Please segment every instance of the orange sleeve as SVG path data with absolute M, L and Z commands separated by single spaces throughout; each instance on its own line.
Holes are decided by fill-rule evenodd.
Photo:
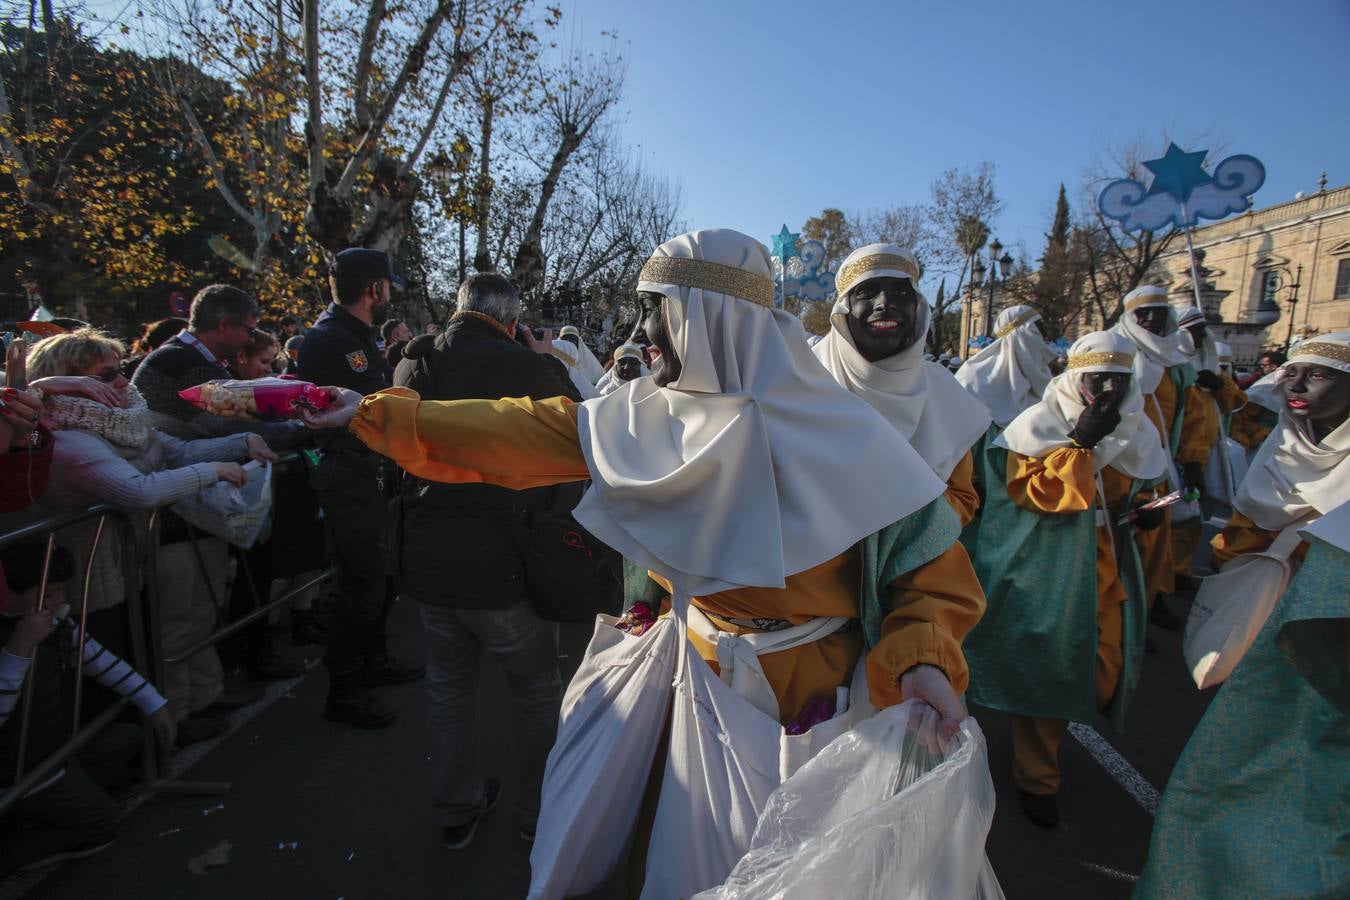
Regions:
M 580 446 L 577 424 L 578 406 L 562 396 L 538 402 L 525 397 L 488 400 L 421 401 L 417 392 L 407 388 L 391 388 L 363 398 L 349 428 L 362 442 L 417 477 L 448 483 L 487 483 L 518 490 L 590 478 Z
M 972 452 L 967 451 L 948 478 L 945 496 L 957 515 L 963 528 L 973 520 L 978 512 L 980 500 L 974 485 L 974 464 Z
M 1214 537 L 1211 543 L 1214 565 L 1218 568 L 1240 555 L 1260 552 L 1269 548 L 1279 536 L 1279 532 L 1263 529 L 1237 510 L 1233 510 L 1227 526 L 1223 531 Z M 1307 541 L 1301 541 L 1292 556 L 1301 559 L 1305 557 L 1308 550 Z
M 870 694 L 874 706 L 883 708 L 903 701 L 899 686 L 899 678 L 915 665 L 930 664 L 942 670 L 958 694 L 964 693 L 969 683 L 969 672 L 961 647 L 964 636 L 979 622 L 985 607 L 985 597 L 965 548 L 958 541 L 937 558 L 895 580 L 890 587 L 894 607 L 882 623 L 880 639 L 870 652 L 867 661 Z
M 1065 446 L 1055 450 L 1042 458 L 1024 456 L 1010 451 L 1007 455 L 1007 489 L 1010 499 L 1021 508 L 1038 513 L 1061 514 L 1086 511 L 1092 507 L 1096 492 L 1095 467 L 1092 450 Z
M 1277 415 L 1254 403 L 1248 403 L 1235 413 L 1230 428 L 1230 436 L 1249 451 L 1257 449 L 1264 441 L 1278 421 Z
M 1184 393 L 1184 408 L 1180 446 L 1176 453 L 1176 459 L 1182 463 L 1207 463 L 1212 447 L 1217 443 L 1219 434 L 1218 408 L 1211 394 L 1192 385 Z
M 1226 415 L 1231 414 L 1245 406 L 1248 400 L 1245 393 L 1232 378 L 1226 375 L 1222 375 L 1223 387 L 1211 394 L 1219 406 L 1220 412 Z

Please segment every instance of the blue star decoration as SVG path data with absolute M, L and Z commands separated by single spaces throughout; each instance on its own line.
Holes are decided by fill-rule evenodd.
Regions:
M 790 232 L 784 223 L 779 233 L 772 238 L 773 248 L 773 255 L 786 265 L 787 260 L 799 256 L 798 243 L 799 234 Z
M 1203 169 L 1203 162 L 1208 150 L 1187 153 L 1171 142 L 1164 156 L 1158 159 L 1144 161 L 1143 165 L 1153 173 L 1153 179 L 1147 195 L 1169 194 L 1179 202 L 1185 204 L 1196 187 L 1213 182 L 1213 178 Z

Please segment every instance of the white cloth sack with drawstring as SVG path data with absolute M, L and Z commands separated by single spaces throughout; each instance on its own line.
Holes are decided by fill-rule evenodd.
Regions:
M 694 895 L 701 900 L 778 900 L 935 898 L 995 900 L 1004 896 L 983 850 L 996 803 L 984 738 L 973 718 L 965 718 L 958 733 L 943 748 L 937 735 L 938 714 L 922 702 L 912 700 L 887 709 L 833 741 L 768 797 L 748 849 L 721 886 Z
M 859 660 L 850 691 L 839 690 L 835 716 L 798 735 L 788 735 L 780 723 L 777 705 L 756 656 L 809 643 L 838 628 L 838 621 L 818 619 L 790 629 L 738 637 L 724 633 L 717 635 L 720 665 L 733 660 L 735 668 L 720 675 L 711 669 L 680 630 L 681 649 L 672 711 L 670 745 L 647 861 L 642 900 L 679 900 L 721 883 L 747 849 L 765 804 L 772 792 L 829 743 L 875 711 L 868 699 L 864 661 Z M 697 634 L 712 628 L 700 611 L 677 599 L 675 609 Z M 771 712 L 761 708 L 771 702 Z
M 1230 675 L 1255 640 L 1287 587 L 1298 563 L 1290 558 L 1301 539 L 1295 530 L 1309 524 L 1304 519 L 1284 528 L 1266 551 L 1238 556 L 1223 566 L 1220 572 L 1204 578 L 1190 610 L 1183 639 L 1183 650 L 1187 666 L 1197 686 L 1203 690 L 1220 684 Z
M 548 757 L 541 798 L 541 810 L 530 858 L 532 871 L 529 899 L 560 898 L 587 893 L 601 885 L 618 865 L 636 821 L 665 723 L 679 646 L 674 618 L 662 616 L 644 635 L 636 636 L 615 628 L 616 617 L 600 614 L 581 665 L 564 694 L 557 739 Z

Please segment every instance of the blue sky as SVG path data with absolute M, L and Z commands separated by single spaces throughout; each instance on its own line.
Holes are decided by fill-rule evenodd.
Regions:
M 616 30 L 629 61 L 624 132 L 652 168 L 681 184 L 686 218 L 693 227 L 732 226 L 767 241 L 785 221 L 793 229 L 828 205 L 849 211 L 928 200 L 930 182 L 948 167 L 994 162 L 1005 210 L 993 230 L 1006 246 L 1022 241 L 1032 256 L 1040 255 L 1059 183 L 1064 180 L 1074 205 L 1083 173 L 1111 145 L 1141 137 L 1165 150 L 1163 134 L 1186 138 L 1201 135 L 1264 161 L 1269 175 L 1255 202 L 1264 207 L 1313 189 L 1324 170 L 1333 186 L 1350 182 L 1350 117 L 1345 114 L 1345 87 L 1350 84 L 1350 0 L 1228 0 L 1135 0 L 1129 3 L 1053 0 L 808 3 L 804 2 L 567 0 L 561 39 L 592 44 L 600 29 Z

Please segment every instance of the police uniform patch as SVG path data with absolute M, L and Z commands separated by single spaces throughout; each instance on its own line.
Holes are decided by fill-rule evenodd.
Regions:
M 365 351 L 359 350 L 346 354 L 346 359 L 351 369 L 357 373 L 364 373 L 369 368 L 369 363 Z

